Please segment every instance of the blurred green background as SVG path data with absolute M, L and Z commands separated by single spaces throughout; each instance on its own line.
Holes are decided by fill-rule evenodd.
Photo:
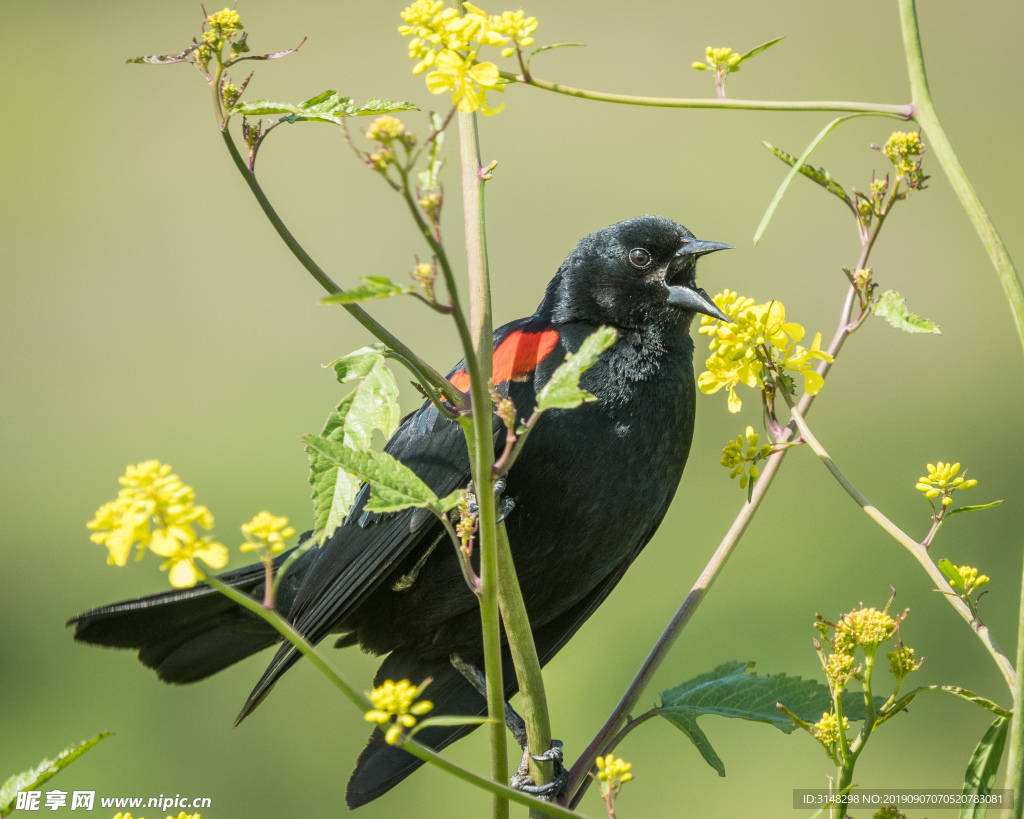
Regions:
M 7 118 L 0 132 L 0 256 L 2 593 L 0 597 L 0 779 L 105 728 L 118 734 L 48 786 L 117 795 L 191 794 L 213 797 L 203 819 L 344 814 L 344 785 L 368 732 L 366 724 L 307 663 L 291 671 L 258 713 L 236 729 L 232 721 L 267 657 L 253 659 L 195 687 L 164 686 L 130 654 L 75 645 L 63 621 L 88 607 L 166 588 L 154 558 L 114 571 L 84 527 L 98 505 L 114 496 L 124 465 L 153 457 L 170 463 L 216 516 L 219 537 L 234 548 L 240 524 L 265 507 L 305 527 L 311 512 L 300 434 L 318 430 L 341 391 L 324 364 L 370 339 L 343 311 L 318 305 L 321 292 L 273 234 L 219 143 L 205 85 L 190 67 L 125 66 L 125 57 L 180 50 L 202 22 L 198 4 L 178 1 L 4 3 L 0 95 Z M 846 209 L 804 179 L 797 179 L 759 248 L 749 240 L 785 169 L 757 143 L 762 138 L 797 154 L 832 115 L 661 110 L 601 105 L 516 86 L 505 95 L 506 112 L 482 122 L 482 158 L 501 160 L 487 194 L 496 324 L 533 312 L 546 282 L 579 238 L 602 225 L 647 212 L 672 216 L 701 236 L 739 246 L 702 264 L 703 286 L 786 303 L 789 317 L 830 338 L 858 244 Z M 873 255 L 876 278 L 942 327 L 942 336 L 906 336 L 873 319 L 847 346 L 809 421 L 859 489 L 909 532 L 923 536 L 929 513 L 913 485 L 928 460 L 960 460 L 980 482 L 970 502 L 1006 498 L 1004 507 L 947 524 L 932 552 L 977 567 L 994 578 L 981 612 L 1012 657 L 1021 567 L 1021 351 L 989 261 L 936 162 L 928 156 L 929 189 L 896 210 Z M 812 618 L 885 602 L 894 585 L 897 609 L 912 608 L 903 636 L 926 660 L 916 683 L 956 683 L 1009 704 L 1010 697 L 986 652 L 908 554 L 859 512 L 808 450 L 794 451 L 731 562 L 643 699 L 730 659 L 756 659 L 760 672 L 817 675 Z M 535 2 L 525 9 L 540 19 L 537 43 L 587 42 L 537 58 L 537 75 L 589 88 L 671 97 L 713 94 L 710 77 L 689 68 L 709 43 L 744 50 L 781 33 L 788 38 L 727 82 L 736 98 L 908 100 L 896 3 L 680 3 Z M 597 729 L 732 520 L 743 494 L 718 463 L 724 442 L 758 417 L 752 392 L 740 416 L 728 415 L 723 394 L 699 399 L 695 445 L 677 499 L 659 532 L 612 597 L 548 668 L 554 731 L 573 758 Z M 919 10 L 931 85 L 948 134 L 1014 256 L 1024 261 L 1024 176 L 1015 145 L 1021 125 L 1023 4 L 1002 0 L 928 0 Z M 304 245 L 343 286 L 366 274 L 402 277 L 422 248 L 395 196 L 353 159 L 334 127 L 308 126 L 278 129 L 261 153 L 261 177 L 270 196 Z M 721 780 L 669 723 L 651 723 L 619 747 L 637 775 L 620 800 L 620 817 L 726 814 L 789 816 L 793 787 L 824 787 L 831 767 L 811 740 L 762 726 L 708 717 L 703 724 L 729 771 Z M 410 72 L 396 4 L 248 1 L 240 9 L 255 53 L 307 43 L 297 56 L 258 66 L 248 98 L 301 100 L 328 88 L 443 107 Z M 855 778 L 864 787 L 956 788 L 989 715 L 958 701 L 922 700 L 873 739 Z M 364 817 L 484 815 L 488 798 L 429 769 L 361 812 Z M 845 125 L 815 155 L 842 183 L 866 189 L 894 122 L 864 118 Z M 373 311 L 443 370 L 460 355 L 450 324 L 410 299 L 373 305 Z M 336 658 L 350 679 L 368 688 L 376 661 L 351 650 Z M 481 732 L 451 749 L 452 758 L 484 771 L 485 738 Z M 448 245 L 459 248 L 459 198 L 453 166 L 448 173 Z M 592 792 L 581 808 L 596 817 L 604 810 Z

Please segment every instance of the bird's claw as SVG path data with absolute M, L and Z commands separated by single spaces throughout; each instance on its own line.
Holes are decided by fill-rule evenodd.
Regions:
M 533 795 L 545 800 L 550 801 L 567 793 L 569 774 L 562 764 L 563 754 L 563 743 L 558 740 L 552 740 L 551 747 L 547 752 L 539 755 L 531 754 L 528 749 L 524 751 L 522 762 L 510 781 L 510 786 L 514 789 Z M 553 762 L 554 768 L 552 781 L 542 785 L 536 785 L 529 773 L 529 758 L 539 762 Z
M 494 484 L 494 496 L 499 499 L 496 522 L 501 523 L 515 507 L 515 501 L 511 498 L 502 497 L 506 486 L 506 477 L 501 477 L 496 480 Z M 479 513 L 479 507 L 476 498 L 475 488 L 472 480 L 467 488 L 467 498 L 469 511 L 475 515 Z

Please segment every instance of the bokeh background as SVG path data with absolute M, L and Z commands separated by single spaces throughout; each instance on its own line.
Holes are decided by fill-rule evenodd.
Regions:
M 342 815 L 344 784 L 368 733 L 366 724 L 307 663 L 290 672 L 261 709 L 237 729 L 231 722 L 267 657 L 254 658 L 194 687 L 168 687 L 127 653 L 75 645 L 63 622 L 88 607 L 166 588 L 154 558 L 115 571 L 84 527 L 127 464 L 154 457 L 170 463 L 217 516 L 216 533 L 234 548 L 240 524 L 265 507 L 305 527 L 311 512 L 300 433 L 317 430 L 342 393 L 324 364 L 370 339 L 343 311 L 318 305 L 321 292 L 273 234 L 219 143 L 205 86 L 190 67 L 125 66 L 127 56 L 179 50 L 202 22 L 198 4 L 178 1 L 3 3 L 0 95 L 7 117 L 0 133 L 0 452 L 3 590 L 0 599 L 0 779 L 105 728 L 117 734 L 48 786 L 117 795 L 194 794 L 213 798 L 203 819 Z M 701 264 L 703 286 L 784 301 L 791 318 L 830 338 L 858 243 L 846 209 L 811 183 L 798 178 L 759 247 L 750 238 L 785 169 L 757 143 L 762 138 L 797 154 L 832 115 L 662 110 L 596 104 L 520 87 L 505 94 L 506 112 L 482 122 L 482 156 L 501 162 L 487 193 L 496 324 L 530 313 L 563 256 L 590 230 L 643 212 L 671 215 L 702 236 L 738 246 Z M 847 345 L 809 421 L 858 488 L 908 531 L 922 537 L 929 515 L 913 484 L 928 460 L 960 460 L 980 482 L 970 501 L 1006 498 L 1004 507 L 948 523 L 932 552 L 978 567 L 993 578 L 982 614 L 1013 657 L 1024 523 L 1020 485 L 1022 361 L 1009 313 L 980 243 L 934 159 L 926 157 L 930 187 L 896 210 L 872 257 L 877 279 L 942 326 L 942 336 L 905 336 L 874 319 Z M 757 660 L 760 672 L 816 675 L 814 612 L 833 618 L 861 602 L 911 607 L 904 638 L 927 659 L 916 683 L 957 683 L 1009 704 L 1009 694 L 983 648 L 906 552 L 861 514 L 809 451 L 793 451 L 760 514 L 644 699 L 729 659 Z M 783 33 L 788 38 L 727 82 L 733 97 L 902 101 L 909 99 L 895 3 L 680 3 L 534 2 L 525 10 L 539 18 L 538 43 L 587 42 L 536 59 L 537 75 L 585 87 L 668 97 L 713 94 L 710 77 L 689 68 L 709 43 L 743 50 Z M 574 756 L 597 729 L 732 520 L 743 494 L 718 463 L 722 445 L 758 417 L 752 392 L 739 416 L 728 415 L 723 394 L 699 399 L 696 441 L 677 499 L 656 537 L 610 599 L 548 668 L 554 731 Z M 1010 0 L 930 0 L 919 9 L 930 81 L 947 132 L 1013 255 L 1024 260 L 1024 178 L 1015 139 L 1023 124 L 1021 38 L 1024 6 Z M 396 197 L 352 157 L 335 128 L 312 125 L 278 130 L 262 149 L 260 172 L 267 191 L 304 245 L 343 286 L 366 274 L 403 277 L 420 245 Z M 831 766 L 811 740 L 756 724 L 707 717 L 702 723 L 728 769 L 721 780 L 671 724 L 650 723 L 619 747 L 637 775 L 620 800 L 620 817 L 726 814 L 790 816 L 793 787 L 824 787 Z M 257 67 L 248 98 L 302 100 L 328 88 L 443 107 L 410 72 L 396 4 L 249 0 L 240 7 L 255 52 L 285 49 L 310 36 L 299 55 Z M 863 787 L 956 788 L 989 715 L 957 700 L 925 699 L 874 737 L 856 773 Z M 429 769 L 361 812 L 364 817 L 484 815 L 488 798 Z M 847 186 L 866 188 L 894 121 L 862 118 L 831 135 L 815 158 Z M 372 309 L 443 370 L 459 356 L 452 327 L 411 299 L 373 305 Z M 460 259 L 459 197 L 454 165 L 448 169 L 447 241 Z M 368 688 L 376 661 L 349 650 L 336 660 L 353 682 Z M 450 749 L 451 758 L 486 771 L 482 732 Z M 594 817 L 604 812 L 593 792 L 581 808 Z

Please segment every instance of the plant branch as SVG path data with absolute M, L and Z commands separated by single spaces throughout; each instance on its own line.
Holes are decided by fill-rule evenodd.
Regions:
M 941 125 L 932 100 L 926 74 L 914 0 L 899 0 L 900 18 L 914 110 L 914 117 L 926 133 L 930 145 L 989 255 L 1011 310 L 1019 339 L 1024 346 L 1024 286 L 1002 240 L 966 175 Z
M 491 378 L 493 344 L 483 205 L 483 194 L 475 113 L 458 112 L 466 245 L 470 300 L 471 349 L 466 350 L 466 357 L 472 415 L 462 423 L 468 447 L 479 512 L 478 540 L 480 557 L 480 604 L 488 713 L 495 722 L 490 725 L 491 765 L 492 780 L 504 783 L 509 778 L 504 719 L 504 692 L 501 649 L 501 626 L 498 602 L 498 570 L 496 516 L 493 488 L 493 466 L 494 456 L 491 401 L 487 386 Z M 496 795 L 493 804 L 494 819 L 508 819 L 508 801 Z
M 229 153 L 264 213 L 288 248 L 300 263 L 329 294 L 338 294 L 344 292 L 315 262 L 293 236 L 269 201 L 256 178 L 238 151 L 228 130 L 222 130 L 221 134 Z M 391 349 L 400 354 L 403 360 L 416 363 L 415 375 L 424 380 L 456 408 L 465 408 L 465 397 L 449 383 L 444 377 L 357 304 L 342 304 L 344 308 L 367 330 Z
M 743 100 L 728 98 L 669 98 L 625 95 L 580 89 L 532 77 L 528 78 L 509 72 L 500 72 L 502 78 L 552 92 L 594 101 L 653 107 L 713 109 L 733 109 L 779 111 L 822 111 L 894 114 L 904 119 L 911 119 L 914 114 L 914 106 L 840 101 L 771 101 Z
M 950 586 L 946 578 L 930 557 L 926 547 L 905 533 L 866 499 L 841 471 L 812 433 L 798 407 L 792 407 L 792 415 L 802 437 L 854 501 L 877 523 L 912 554 L 924 568 L 938 589 L 969 624 L 990 653 L 1011 690 L 1016 690 L 1016 677 L 1013 666 L 992 635 L 987 626 L 975 617 L 970 608 Z
M 1014 698 L 1005 787 L 1012 788 L 1015 796 L 1012 812 L 1007 811 L 1013 819 L 1020 819 L 1024 814 L 1024 576 L 1022 582 L 1018 632 L 1016 662 L 1017 684 L 1013 691 Z

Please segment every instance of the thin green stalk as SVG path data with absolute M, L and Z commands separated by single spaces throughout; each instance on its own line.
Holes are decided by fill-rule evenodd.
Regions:
M 838 101 L 769 101 L 711 98 L 667 98 L 616 94 L 576 88 L 532 77 L 528 79 L 510 72 L 499 72 L 503 78 L 552 92 L 595 101 L 640 106 L 678 108 L 759 110 L 774 111 L 822 111 L 894 114 L 905 119 L 911 119 L 914 108 L 910 105 L 900 105 Z
M 1008 757 L 1006 788 L 1013 790 L 1014 798 L 1012 811 L 1005 812 L 1014 819 L 1020 819 L 1024 814 L 1024 577 L 1022 577 L 1021 597 L 1019 618 L 1016 663 L 1017 684 L 1014 690 L 1014 701 Z
M 316 263 L 298 242 L 281 219 L 267 198 L 254 173 L 250 171 L 237 149 L 229 132 L 225 129 L 221 131 L 226 146 L 237 168 L 242 175 L 261 208 L 282 240 L 299 262 L 328 293 L 337 294 L 343 291 Z M 457 408 L 462 408 L 465 403 L 463 396 L 438 372 L 357 304 L 343 304 L 344 308 L 368 331 L 407 361 L 416 363 L 414 373 L 443 395 L 447 401 Z
M 501 628 L 498 600 L 498 573 L 496 519 L 492 474 L 494 459 L 491 402 L 488 387 L 491 378 L 493 349 L 488 272 L 484 235 L 483 197 L 475 114 L 459 112 L 463 199 L 470 298 L 470 321 L 473 349 L 467 352 L 467 369 L 470 375 L 470 397 L 473 413 L 463 424 L 468 446 L 479 511 L 478 545 L 480 557 L 480 605 L 488 711 L 493 722 L 489 725 L 492 779 L 503 783 L 508 781 L 508 766 L 504 719 L 504 688 L 502 675 Z M 508 801 L 495 794 L 493 809 L 494 819 L 508 819 Z
M 534 755 L 540 755 L 548 751 L 551 745 L 551 731 L 542 671 L 512 556 L 505 526 L 502 522 L 497 528 L 498 586 L 498 599 L 510 651 L 517 676 L 526 726 L 529 752 Z M 530 759 L 530 774 L 535 784 L 541 785 L 552 781 L 553 763 L 540 763 Z M 531 812 L 531 816 L 549 816 L 545 811 Z
M 276 612 L 265 608 L 259 603 L 213 576 L 204 576 L 204 582 L 239 605 L 255 614 L 272 626 L 286 639 L 308 658 L 324 676 L 364 713 L 374 707 L 368 699 L 354 689 L 330 664 L 317 648 L 308 643 L 287 621 Z M 522 792 L 516 791 L 503 784 L 480 776 L 444 758 L 435 751 L 413 740 L 402 743 L 404 750 L 462 780 L 502 798 L 519 803 L 533 810 L 541 808 L 548 814 L 563 819 L 588 819 L 580 814 L 545 802 Z
M 1010 307 L 1021 343 L 1024 347 L 1024 287 L 1006 248 L 966 175 L 941 125 L 933 103 L 927 79 L 914 0 L 899 0 L 900 17 L 913 103 L 914 117 L 926 133 L 928 145 L 937 157 L 968 216 L 978 233 L 994 267 Z
M 975 618 L 969 607 L 950 586 L 946 578 L 932 560 L 926 547 L 905 533 L 867 500 L 841 471 L 810 430 L 799 409 L 793 406 L 792 416 L 800 431 L 801 436 L 833 475 L 843 488 L 873 520 L 902 545 L 910 551 L 926 571 L 943 595 L 970 625 L 995 661 L 1011 691 L 1016 691 L 1017 679 L 1013 666 L 985 624 Z

